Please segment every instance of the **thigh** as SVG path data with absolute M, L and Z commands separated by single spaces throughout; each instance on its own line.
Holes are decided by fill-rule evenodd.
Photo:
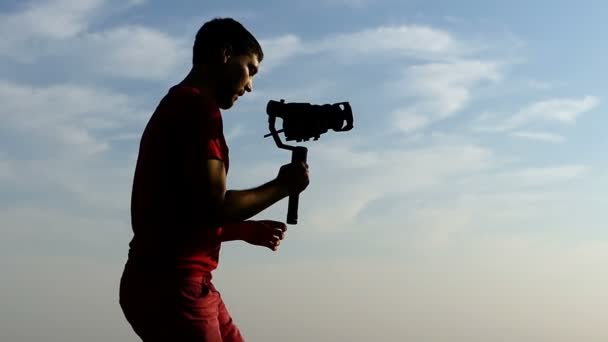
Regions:
M 159 279 L 155 277 L 124 277 L 121 287 L 121 305 L 127 319 L 136 333 L 146 342 L 164 341 L 197 342 L 222 342 L 219 317 L 221 299 L 218 293 L 212 292 L 200 277 Z
M 243 342 L 245 341 L 240 332 L 240 331 L 234 322 L 225 304 L 221 298 L 221 294 L 217 293 L 219 297 L 218 320 L 221 334 L 223 342 Z
M 175 299 L 173 308 L 168 311 L 172 313 L 167 319 L 170 323 L 170 329 L 171 333 L 167 337 L 177 341 L 218 342 L 222 342 L 221 325 L 219 320 L 221 299 L 218 293 L 211 291 L 207 285 L 202 283 L 200 279 L 187 279 L 180 284 L 178 293 Z

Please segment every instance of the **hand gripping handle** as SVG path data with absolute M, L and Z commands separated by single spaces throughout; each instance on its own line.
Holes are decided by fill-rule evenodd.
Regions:
M 287 223 L 293 225 L 297 224 L 298 216 L 299 194 L 293 194 L 289 196 L 288 210 L 287 219 Z M 306 162 L 307 158 L 307 147 L 297 146 L 292 151 L 292 163 Z

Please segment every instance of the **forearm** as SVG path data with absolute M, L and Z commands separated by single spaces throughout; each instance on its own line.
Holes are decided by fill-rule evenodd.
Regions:
M 247 190 L 230 190 L 226 191 L 222 202 L 218 211 L 220 223 L 233 223 L 247 220 L 267 208 L 284 198 L 288 196 L 287 190 L 282 186 L 275 179 L 258 187 Z
M 275 179 L 255 188 L 247 190 L 232 190 L 226 191 L 226 175 L 223 163 L 219 160 L 209 159 L 205 164 L 202 180 L 198 193 L 207 195 L 202 201 L 203 207 L 202 213 L 210 225 L 219 229 L 218 234 L 222 241 L 239 240 L 248 235 L 252 230 L 259 231 L 260 226 L 246 221 L 290 194 L 302 192 L 308 184 L 308 166 L 304 163 L 294 163 L 283 165 Z M 268 241 L 258 241 L 254 239 L 254 243 L 265 243 Z M 266 224 L 261 224 L 262 230 L 267 229 Z

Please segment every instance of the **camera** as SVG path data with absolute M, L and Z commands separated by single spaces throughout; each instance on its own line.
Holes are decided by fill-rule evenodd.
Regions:
M 309 103 L 287 103 L 283 100 L 279 101 L 270 100 L 267 105 L 268 120 L 270 133 L 263 137 L 272 136 L 278 148 L 292 151 L 291 163 L 306 162 L 307 158 L 307 148 L 303 146 L 293 146 L 284 144 L 279 137 L 279 133 L 284 133 L 287 141 L 291 141 L 295 140 L 296 142 L 307 141 L 311 139 L 318 140 L 321 134 L 328 132 L 331 129 L 337 132 L 350 131 L 353 127 L 353 114 L 349 102 L 342 102 L 331 104 L 316 105 Z M 293 194 L 289 196 L 287 219 L 287 224 L 297 224 L 298 216 L 299 194 Z M 281 118 L 283 122 L 283 129 L 277 130 L 275 126 L 276 122 L 276 118 Z
M 283 132 L 287 141 L 297 141 L 295 142 L 307 141 L 311 139 L 318 140 L 321 134 L 325 133 L 331 129 L 337 132 L 348 131 L 353 128 L 353 115 L 349 102 L 343 102 L 319 105 L 308 103 L 287 103 L 283 100 L 279 101 L 270 100 L 267 105 L 267 114 L 272 118 L 280 117 L 283 121 L 283 125 L 282 129 L 276 132 Z

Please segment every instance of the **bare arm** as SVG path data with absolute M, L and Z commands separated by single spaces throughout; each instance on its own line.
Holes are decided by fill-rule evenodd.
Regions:
M 221 223 L 235 222 L 247 220 L 282 199 L 288 196 L 288 191 L 286 187 L 281 185 L 276 178 L 260 186 L 246 190 L 226 190 L 226 175 L 223 162 L 218 160 L 211 159 L 206 161 L 207 179 L 210 189 L 211 202 L 216 216 L 214 221 Z
M 223 241 L 244 239 L 243 235 L 247 234 L 247 225 L 237 224 L 250 218 L 284 198 L 291 193 L 303 191 L 308 184 L 308 169 L 306 164 L 301 165 L 289 164 L 282 166 L 276 178 L 260 186 L 246 190 L 226 190 L 226 174 L 223 161 L 211 159 L 205 162 L 205 180 L 209 187 L 209 196 L 210 209 L 208 213 L 216 224 L 224 227 L 222 234 Z

